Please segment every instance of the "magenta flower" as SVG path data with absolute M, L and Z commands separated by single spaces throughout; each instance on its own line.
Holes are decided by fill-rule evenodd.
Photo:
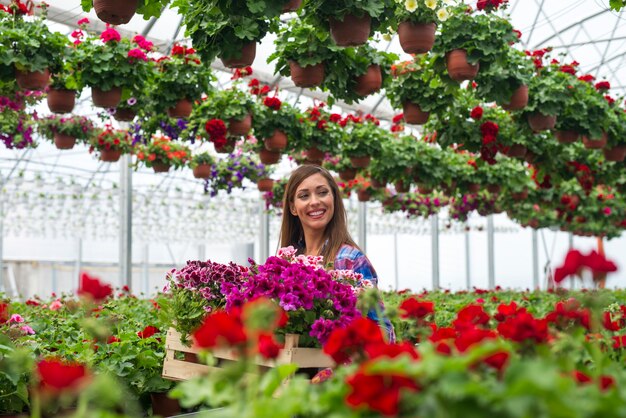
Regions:
M 132 49 L 128 52 L 128 56 L 131 60 L 131 62 L 140 60 L 145 61 L 149 60 L 148 59 L 147 55 L 145 53 L 142 49 L 137 48 L 133 49 Z
M 100 37 L 101 40 L 106 43 L 113 41 L 120 42 L 121 38 L 120 34 L 114 28 L 110 27 L 103 31 Z

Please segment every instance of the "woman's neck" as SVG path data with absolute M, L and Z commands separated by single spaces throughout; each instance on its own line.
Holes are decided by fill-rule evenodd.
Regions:
M 316 231 L 305 231 L 304 235 L 305 241 L 305 254 L 315 256 L 320 255 L 322 249 L 325 242 L 323 231 L 318 232 Z

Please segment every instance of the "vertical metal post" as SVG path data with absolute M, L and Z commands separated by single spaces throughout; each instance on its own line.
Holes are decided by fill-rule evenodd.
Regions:
M 399 289 L 399 274 L 398 253 L 398 241 L 397 232 L 394 232 L 394 244 L 393 248 L 394 254 L 394 261 L 395 283 L 395 290 L 398 291 Z
M 439 257 L 439 225 L 438 214 L 431 215 L 431 239 L 432 249 L 432 284 L 433 290 L 438 290 L 440 287 Z
M 52 291 L 53 293 L 57 293 L 58 292 L 58 288 L 57 271 L 56 264 L 52 264 Z
M 259 264 L 264 263 L 269 256 L 269 229 L 270 225 L 269 218 L 269 213 L 265 209 L 265 201 L 261 198 L 259 209 L 260 207 L 260 218 L 259 255 Z
M 120 163 L 120 242 L 119 249 L 120 277 L 120 285 L 127 285 L 132 291 L 132 181 L 131 156 L 127 154 L 121 157 Z
M 495 266 L 494 243 L 494 226 L 493 215 L 488 215 L 487 220 L 488 246 L 488 289 L 495 289 Z
M 77 236 L 76 241 L 76 257 L 74 271 L 74 278 L 75 282 L 73 283 L 77 283 L 79 282 L 79 278 L 82 267 L 82 252 L 83 248 L 82 243 L 82 238 Z
M 149 290 L 150 292 L 149 283 L 149 243 L 144 243 L 143 254 L 143 293 L 147 296 L 149 296 Z
M 198 249 L 198 260 L 203 261 L 207 260 L 206 259 L 206 248 L 205 244 L 199 244 Z
M 471 288 L 471 261 L 470 256 L 471 258 L 470 249 L 470 234 L 469 236 L 470 231 L 468 226 L 466 226 L 465 233 L 465 257 L 466 279 L 466 289 L 469 291 Z
M 4 230 L 4 219 L 5 215 L 4 208 L 4 194 L 0 188 L 0 292 L 5 291 L 4 286 L 4 264 L 3 260 L 4 256 L 3 252 Z
M 367 202 L 359 202 L 358 207 L 358 243 L 363 252 L 367 252 L 366 248 L 367 220 Z
M 538 232 L 536 229 L 532 229 L 532 254 L 533 276 L 533 286 L 535 290 L 538 290 L 540 286 L 539 271 L 539 260 L 538 237 Z

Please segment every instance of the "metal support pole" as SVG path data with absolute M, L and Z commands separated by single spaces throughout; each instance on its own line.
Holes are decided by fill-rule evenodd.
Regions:
M 120 281 L 120 285 L 126 285 L 132 290 L 132 181 L 131 156 L 127 154 L 122 156 L 120 163 L 120 243 L 119 247 Z
M 398 291 L 399 289 L 399 274 L 398 253 L 398 241 L 397 232 L 394 232 L 394 244 L 393 248 L 394 254 L 394 261 L 395 283 L 395 290 Z
M 363 252 L 367 253 L 366 249 L 367 219 L 367 202 L 359 202 L 358 207 L 358 243 Z
M 199 244 L 198 249 L 198 260 L 203 261 L 207 260 L 206 259 L 206 248 L 205 244 Z
M 149 243 L 145 243 L 143 250 L 143 293 L 148 297 L 150 289 L 149 286 Z
M 495 267 L 494 244 L 494 228 L 493 215 L 488 215 L 487 219 L 488 247 L 488 289 L 495 289 Z
M 82 252 L 83 248 L 82 243 L 82 238 L 77 236 L 76 241 L 76 257 L 74 271 L 74 277 L 76 281 L 77 282 L 78 282 L 80 275 L 80 274 L 82 267 Z
M 470 237 L 469 233 L 470 233 L 469 227 L 466 226 L 465 235 L 465 256 L 466 278 L 466 289 L 469 291 L 471 288 L 471 262 L 470 255 L 471 257 L 470 250 Z
M 440 287 L 439 257 L 439 224 L 438 215 L 434 213 L 431 217 L 432 259 L 432 284 L 433 290 L 438 290 Z
M 4 193 L 0 189 L 0 292 L 5 292 L 4 285 L 4 271 L 3 252 L 4 230 L 4 220 L 5 216 L 4 209 Z
M 533 282 L 533 286 L 535 290 L 539 289 L 540 285 L 539 286 L 540 281 L 539 276 L 539 260 L 538 237 L 538 232 L 535 228 L 532 231 L 532 254 Z
M 269 256 L 269 226 L 270 228 L 269 213 L 265 209 L 265 201 L 261 198 L 259 209 L 260 207 L 260 218 L 259 255 L 259 263 L 264 263 Z

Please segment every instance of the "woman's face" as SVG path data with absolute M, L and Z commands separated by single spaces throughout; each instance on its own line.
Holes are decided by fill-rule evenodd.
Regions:
M 332 218 L 334 213 L 334 197 L 331 188 L 323 175 L 318 173 L 308 177 L 297 187 L 294 199 L 290 208 L 292 214 L 300 219 L 303 230 L 323 230 L 328 224 Z

